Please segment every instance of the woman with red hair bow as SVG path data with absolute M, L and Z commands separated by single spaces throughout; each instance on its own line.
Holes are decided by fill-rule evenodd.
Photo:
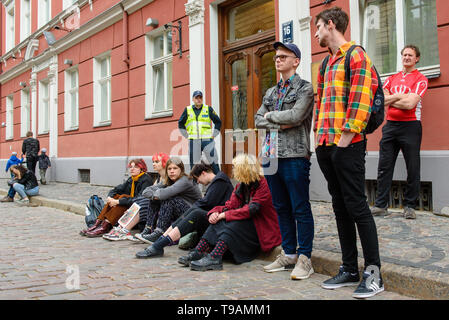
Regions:
M 147 174 L 147 167 L 145 161 L 139 158 L 131 160 L 128 165 L 130 176 L 125 182 L 117 186 L 110 191 L 107 198 L 106 203 L 93 226 L 80 232 L 81 235 L 89 237 L 98 237 L 108 233 L 126 211 L 142 193 L 144 189 L 152 185 L 152 180 L 151 176 Z

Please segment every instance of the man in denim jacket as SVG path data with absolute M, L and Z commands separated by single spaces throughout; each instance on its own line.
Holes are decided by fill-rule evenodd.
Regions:
M 274 262 L 264 267 L 265 272 L 271 272 L 291 270 L 291 279 L 307 279 L 314 271 L 310 261 L 314 234 L 314 222 L 309 199 L 310 155 L 310 136 L 313 113 L 314 98 L 313 87 L 310 83 L 300 78 L 296 71 L 300 63 L 301 53 L 296 45 L 277 42 L 273 44 L 276 51 L 274 59 L 276 70 L 280 73 L 282 78 L 277 85 L 267 90 L 262 104 L 255 117 L 255 124 L 256 128 L 268 130 L 263 149 L 265 156 L 277 160 L 277 169 L 275 173 L 269 172 L 268 167 L 264 165 L 265 175 L 271 191 L 274 205 L 278 214 L 283 250 Z

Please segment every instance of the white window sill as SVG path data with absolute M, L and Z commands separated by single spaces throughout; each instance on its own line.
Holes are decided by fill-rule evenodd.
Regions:
M 173 111 L 171 110 L 167 111 L 164 111 L 156 113 L 153 113 L 146 117 L 145 116 L 145 120 L 161 118 L 165 117 L 169 117 L 173 116 Z
M 65 129 L 64 128 L 64 132 L 68 132 L 78 130 L 79 129 L 78 125 L 77 127 L 72 127 Z
M 112 122 L 110 120 L 108 121 L 104 121 L 96 124 L 95 123 L 93 127 L 95 128 L 98 127 L 102 127 L 111 125 Z
M 437 78 L 440 77 L 441 74 L 440 65 L 435 65 L 433 66 L 429 66 L 418 68 L 418 72 L 419 71 L 425 76 L 429 79 Z M 398 72 L 392 72 L 394 73 L 382 74 L 380 75 L 381 77 L 382 82 L 386 82 L 385 81 L 388 77 L 397 73 Z

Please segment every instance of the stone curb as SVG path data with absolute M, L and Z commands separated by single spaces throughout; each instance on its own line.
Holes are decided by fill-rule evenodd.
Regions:
M 421 299 L 442 300 L 447 300 L 449 296 L 449 280 L 442 278 L 441 274 L 416 268 L 397 265 L 389 263 L 382 263 L 382 275 L 385 285 L 386 290 Z M 335 275 L 341 263 L 341 254 L 322 250 L 314 250 L 312 254 L 312 262 L 314 270 L 317 273 L 331 276 Z M 31 198 L 31 203 L 70 212 L 84 216 L 85 214 L 85 205 L 75 203 L 67 201 L 51 199 L 41 196 L 35 196 Z M 268 253 L 263 253 L 256 259 L 273 262 L 282 250 L 280 245 Z M 6 195 L 7 191 L 0 188 L 0 195 Z M 359 266 L 364 266 L 364 261 L 359 258 Z M 362 271 L 363 267 L 359 269 Z

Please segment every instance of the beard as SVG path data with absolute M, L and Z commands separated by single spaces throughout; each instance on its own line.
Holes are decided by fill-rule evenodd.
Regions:
M 324 47 L 328 47 L 328 42 L 323 38 L 319 40 L 319 45 L 324 48 Z

